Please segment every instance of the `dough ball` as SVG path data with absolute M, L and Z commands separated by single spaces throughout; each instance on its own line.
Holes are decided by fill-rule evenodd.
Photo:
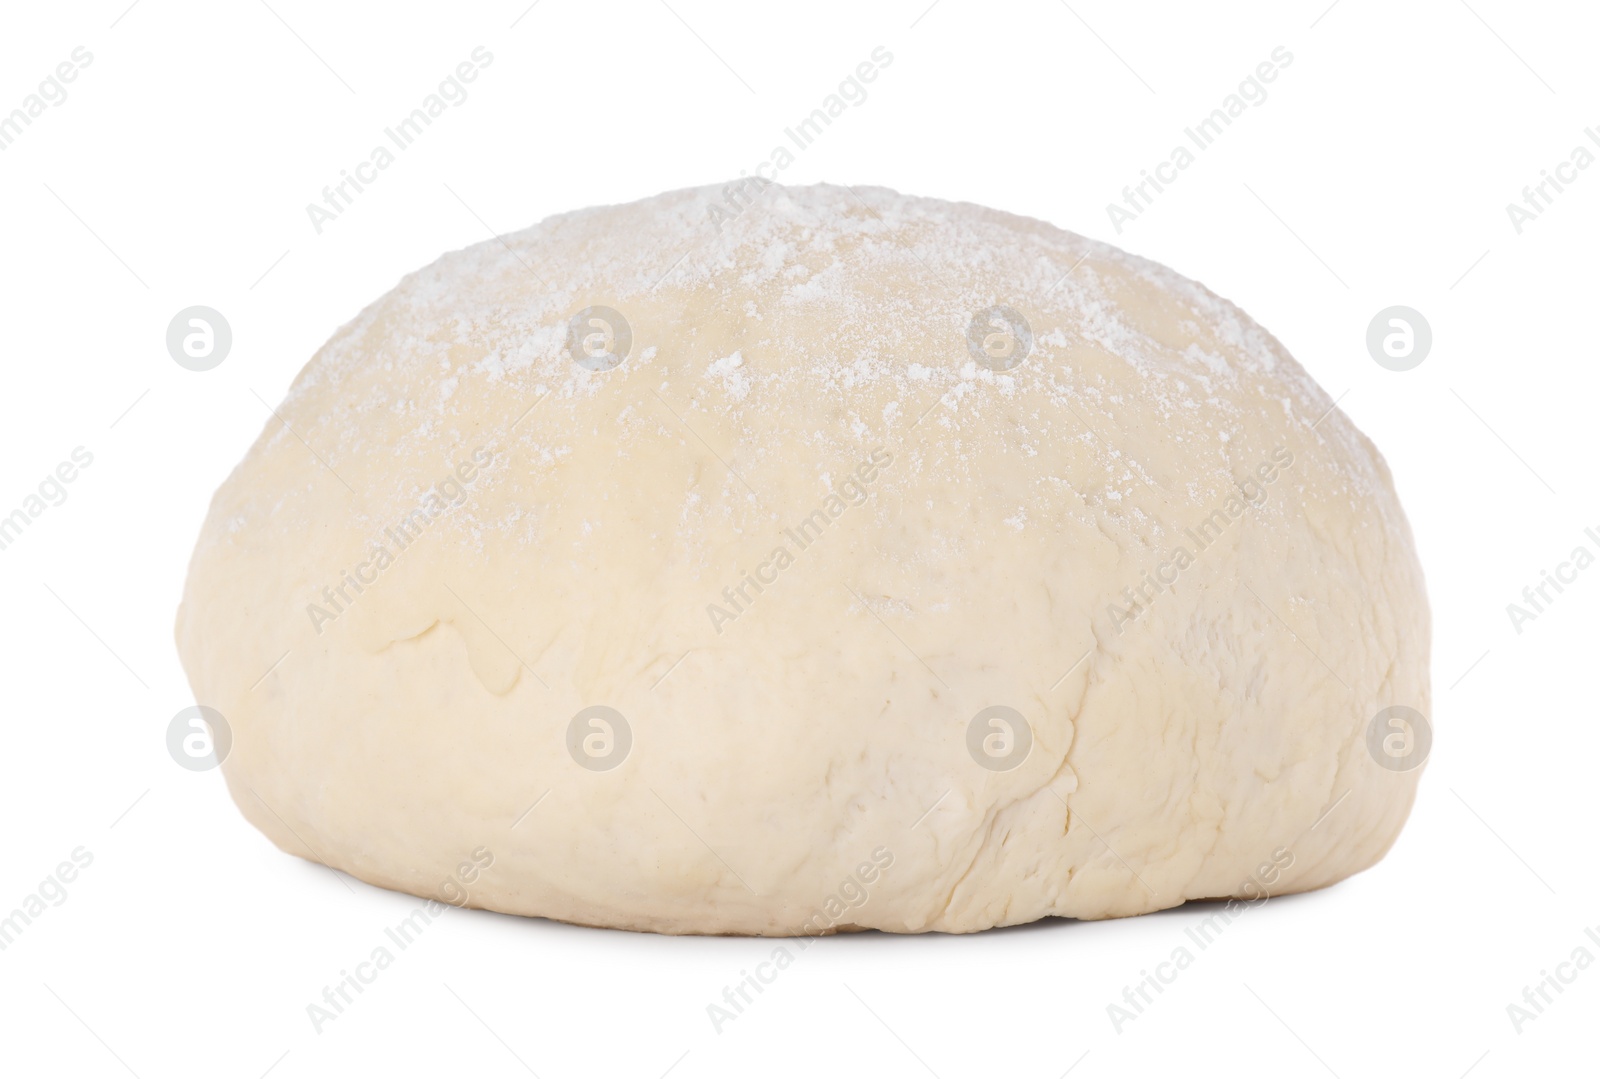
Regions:
M 1090 919 L 1145 913 L 1201 898 L 1262 896 L 1322 887 L 1374 864 L 1394 841 L 1414 800 L 1422 731 L 1391 717 L 1428 713 L 1428 607 L 1412 540 L 1383 459 L 1276 340 L 1232 304 L 1161 266 L 1031 219 L 873 188 L 758 186 L 749 182 L 570 213 L 439 258 L 360 313 L 314 356 L 211 505 L 177 619 L 178 646 L 198 701 L 226 716 L 233 739 L 222 769 L 240 811 L 279 847 L 381 886 L 447 902 L 598 926 L 678 933 L 797 935 L 856 929 L 967 932 L 1054 916 Z

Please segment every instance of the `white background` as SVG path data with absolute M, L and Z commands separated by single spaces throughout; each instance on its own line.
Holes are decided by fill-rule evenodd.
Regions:
M 68 91 L 0 154 L 4 390 L 0 400 L 0 514 L 9 513 L 78 445 L 95 460 L 0 558 L 7 718 L 0 758 L 0 914 L 19 903 L 80 845 L 94 861 L 0 956 L 0 1072 L 89 1076 L 674 1075 L 1114 1076 L 1158 1073 L 1473 1077 L 1593 1074 L 1600 967 L 1588 970 L 1518 1034 L 1506 1008 L 1600 927 L 1594 821 L 1598 567 L 1517 633 L 1505 609 L 1597 527 L 1594 322 L 1600 167 L 1589 169 L 1518 235 L 1505 209 L 1600 126 L 1600 17 L 1587 5 L 1445 0 L 1129 5 L 1093 0 L 744 4 L 711 0 L 326 5 L 299 0 L 7 5 L 0 37 L 0 113 L 15 107 L 80 44 L 94 56 Z M 1032 215 L 1158 259 L 1236 301 L 1278 336 L 1387 455 L 1415 530 L 1434 606 L 1434 751 L 1412 819 L 1386 861 L 1343 885 L 1256 908 L 1119 1034 L 1105 1010 L 1209 913 L 1192 907 L 1113 923 L 1053 922 L 967 937 L 859 935 L 817 942 L 740 1018 L 717 1033 L 706 1011 L 774 942 L 632 935 L 453 910 L 320 1035 L 305 1009 L 417 904 L 280 853 L 241 819 L 217 774 L 181 771 L 163 744 L 171 716 L 191 702 L 171 632 L 186 563 L 212 491 L 252 442 L 296 372 L 339 323 L 436 255 L 573 208 L 731 179 L 753 168 L 879 44 L 894 62 L 782 179 L 875 184 Z M 454 109 L 319 236 L 304 211 L 479 44 L 495 59 Z M 1280 44 L 1294 63 L 1155 205 L 1117 235 L 1105 209 Z M 233 325 L 233 353 L 208 374 L 180 369 L 163 343 L 171 316 L 194 303 L 217 307 Z M 1415 371 L 1381 369 L 1363 344 L 1369 319 L 1394 303 L 1418 308 L 1433 326 L 1433 351 Z

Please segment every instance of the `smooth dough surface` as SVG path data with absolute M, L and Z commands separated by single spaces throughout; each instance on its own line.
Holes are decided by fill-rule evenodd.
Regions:
M 191 564 L 176 637 L 197 701 L 224 714 L 234 739 L 222 769 L 242 813 L 280 847 L 379 885 L 449 902 L 591 925 L 680 933 L 800 934 L 849 929 L 965 932 L 1045 918 L 1130 916 L 1198 899 L 1296 892 L 1336 882 L 1380 860 L 1407 818 L 1420 772 L 1379 766 L 1367 745 L 1370 720 L 1393 704 L 1428 712 L 1428 611 L 1421 573 L 1386 463 L 1279 343 L 1232 304 L 1161 266 L 1031 219 L 876 188 L 701 188 L 570 214 L 439 258 L 363 311 L 316 354 L 214 500 Z M 628 333 L 587 321 L 590 307 L 620 312 Z

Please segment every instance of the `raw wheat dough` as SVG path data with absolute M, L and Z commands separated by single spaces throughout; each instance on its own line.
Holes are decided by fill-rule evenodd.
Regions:
M 234 734 L 224 771 L 239 809 L 279 847 L 393 889 L 508 912 L 662 932 L 788 934 L 846 928 L 963 932 L 1057 915 L 1091 919 L 1153 911 L 1194 898 L 1276 894 L 1325 886 L 1377 862 L 1405 822 L 1420 771 L 1379 767 L 1366 746 L 1369 719 L 1392 704 L 1428 711 L 1428 609 L 1409 532 L 1383 459 L 1276 341 L 1233 305 L 1163 267 L 1031 219 L 877 189 L 775 186 L 741 202 L 712 187 L 568 214 L 440 258 L 362 312 L 316 354 L 214 501 L 194 555 L 176 634 L 197 700 L 224 713 Z M 605 330 L 568 321 L 595 306 L 624 313 L 627 356 L 607 370 Z M 493 866 L 459 886 L 457 869 L 487 849 Z M 1009 742 L 988 715 L 1021 715 Z M 403 550 L 393 526 L 422 507 Z M 622 715 L 625 732 L 573 717 Z M 1003 305 L 1028 325 L 979 318 Z

